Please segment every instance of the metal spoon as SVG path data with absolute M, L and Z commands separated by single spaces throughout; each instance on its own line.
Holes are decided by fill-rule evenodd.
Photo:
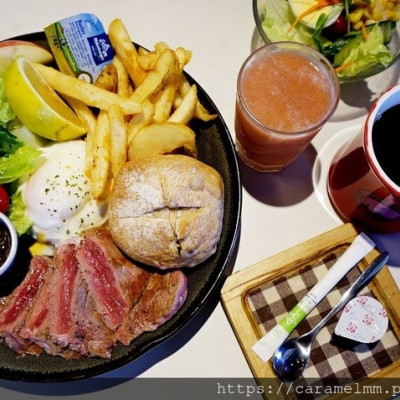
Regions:
M 301 375 L 309 362 L 312 342 L 320 331 L 329 321 L 335 315 L 352 299 L 356 296 L 359 291 L 366 286 L 381 269 L 385 265 L 389 258 L 389 252 L 383 252 L 365 269 L 347 291 L 345 292 L 340 300 L 324 318 L 312 329 L 307 333 L 299 337 L 293 339 L 289 339 L 280 346 L 275 353 L 273 360 L 273 368 L 280 379 L 288 381 L 293 381 Z

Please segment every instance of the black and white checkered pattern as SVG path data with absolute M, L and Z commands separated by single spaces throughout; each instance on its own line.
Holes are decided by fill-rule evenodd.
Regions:
M 390 325 L 387 332 L 380 341 L 370 344 L 365 344 L 354 342 L 337 336 L 333 333 L 340 314 L 340 312 L 319 333 L 313 344 L 310 362 L 302 377 L 298 379 L 297 384 L 311 380 L 320 384 L 332 384 L 332 382 L 349 381 L 353 382 L 358 381 L 385 368 L 400 358 L 400 350 L 399 341 Z M 255 323 L 264 334 L 274 327 L 304 296 L 326 273 L 341 254 L 331 254 L 329 257 L 314 265 L 307 265 L 291 276 L 284 276 L 257 288 L 247 295 L 247 301 Z M 305 333 L 318 323 L 331 309 L 337 302 L 352 282 L 359 276 L 360 272 L 358 268 L 353 268 L 332 290 L 302 322 L 292 334 L 292 337 Z M 367 287 L 362 291 L 362 295 L 374 296 Z

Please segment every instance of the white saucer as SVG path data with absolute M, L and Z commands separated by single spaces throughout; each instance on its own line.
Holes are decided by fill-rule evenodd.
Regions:
M 329 169 L 333 159 L 339 150 L 349 142 L 361 129 L 361 125 L 353 125 L 334 134 L 325 144 L 318 153 L 317 157 L 314 164 L 312 174 L 313 187 L 318 200 L 327 213 L 338 222 L 344 222 L 336 213 L 330 201 L 327 189 L 327 182 Z M 369 234 L 376 244 L 378 249 L 382 251 L 387 250 L 391 256 L 389 260 L 390 270 L 397 284 L 400 289 L 400 232 L 389 234 L 380 234 L 369 232 Z

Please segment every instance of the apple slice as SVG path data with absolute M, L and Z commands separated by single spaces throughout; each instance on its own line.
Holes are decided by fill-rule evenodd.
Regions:
M 0 42 L 0 73 L 2 73 L 13 60 L 19 56 L 25 56 L 28 60 L 32 62 L 36 62 L 45 64 L 51 62 L 53 59 L 53 55 L 48 50 L 41 46 L 31 42 L 20 40 L 8 40 Z

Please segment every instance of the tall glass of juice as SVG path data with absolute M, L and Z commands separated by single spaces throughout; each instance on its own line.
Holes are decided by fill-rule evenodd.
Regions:
M 335 112 L 340 96 L 340 85 L 336 74 L 330 62 L 313 48 L 296 42 L 285 41 L 265 45 L 254 52 L 246 59 L 239 72 L 237 86 L 235 121 L 236 145 L 239 156 L 245 164 L 259 171 L 266 172 L 278 171 L 290 164 L 304 151 L 314 137 Z

